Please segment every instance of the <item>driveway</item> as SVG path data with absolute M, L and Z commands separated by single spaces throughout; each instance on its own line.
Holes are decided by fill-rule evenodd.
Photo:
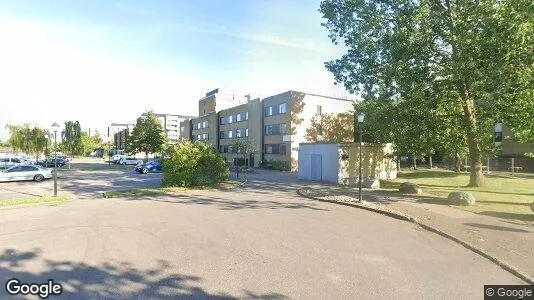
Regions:
M 483 298 L 483 284 L 523 284 L 518 279 L 487 260 L 448 240 L 407 223 L 369 212 L 328 203 L 317 202 L 299 197 L 289 188 L 256 178 L 242 189 L 223 192 L 189 192 L 177 195 L 122 199 L 90 199 L 74 201 L 59 206 L 40 206 L 0 211 L 0 282 L 15 277 L 27 282 L 43 282 L 50 278 L 64 285 L 66 298 L 152 298 L 157 299 L 183 297 L 225 299 L 369 299 L 373 298 L 394 299 L 478 299 Z M 89 191 L 101 188 L 97 183 Z M 0 298 L 6 297 L 2 289 Z

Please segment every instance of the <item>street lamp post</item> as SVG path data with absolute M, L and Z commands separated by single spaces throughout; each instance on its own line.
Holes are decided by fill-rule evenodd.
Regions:
M 357 119 L 358 119 L 359 137 L 359 199 L 360 203 L 362 200 L 362 154 L 363 142 L 362 138 L 363 132 L 363 124 L 365 115 L 363 113 L 359 113 Z
M 57 132 L 59 127 L 60 127 L 57 123 L 53 123 L 52 126 L 52 128 L 54 132 L 54 170 L 53 174 L 54 182 L 54 197 L 57 197 Z
M 111 142 L 108 142 L 108 167 L 111 167 Z

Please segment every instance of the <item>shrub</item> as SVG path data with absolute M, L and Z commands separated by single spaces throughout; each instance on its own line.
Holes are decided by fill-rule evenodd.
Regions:
M 200 142 L 185 142 L 177 145 L 171 150 L 169 156 L 164 160 L 163 177 L 163 185 L 168 187 L 171 186 L 179 186 L 183 187 L 212 185 L 229 179 L 229 171 L 227 163 L 224 157 L 215 150 L 211 145 Z
M 272 160 L 268 160 L 264 165 L 264 167 L 269 168 L 273 170 L 284 171 L 290 171 L 291 167 L 290 168 L 290 163 L 285 161 Z

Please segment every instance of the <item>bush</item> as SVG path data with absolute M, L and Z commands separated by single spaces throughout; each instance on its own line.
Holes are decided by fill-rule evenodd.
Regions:
M 263 165 L 264 168 L 281 171 L 290 171 L 291 169 L 290 163 L 285 161 L 271 160 L 267 160 Z
M 212 185 L 229 179 L 229 171 L 227 163 L 224 157 L 217 152 L 211 145 L 200 142 L 185 142 L 175 146 L 170 152 L 169 156 L 164 160 L 163 177 L 163 185 L 167 187 L 172 186 L 177 186 L 184 187 Z

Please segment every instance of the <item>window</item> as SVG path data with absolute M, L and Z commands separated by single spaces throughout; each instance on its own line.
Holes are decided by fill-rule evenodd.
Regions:
M 202 122 L 203 128 L 208 128 L 208 122 L 207 121 L 204 121 Z
M 242 130 L 240 129 L 236 129 L 235 133 L 236 131 L 236 137 L 238 138 L 242 137 L 241 132 L 242 134 Z
M 208 138 L 208 134 L 206 133 L 204 133 L 202 137 L 203 137 L 203 140 L 207 140 Z
M 220 138 L 221 139 L 225 139 L 226 137 L 225 131 L 220 131 L 219 139 Z
M 241 114 L 237 114 L 236 117 L 236 122 L 240 122 L 241 120 Z
M 180 128 L 180 133 L 183 133 L 184 129 L 184 128 L 182 125 Z
M 230 123 L 228 124 L 233 123 L 233 116 L 228 116 L 228 123 Z
M 495 132 L 495 142 L 502 142 L 503 138 L 503 133 L 501 132 Z
M 285 155 L 286 153 L 286 145 L 284 144 L 266 144 L 265 147 L 265 153 L 270 154 L 278 154 Z
M 229 147 L 226 145 L 221 145 L 219 148 L 219 152 L 222 153 L 228 153 Z
M 233 131 L 228 131 L 228 138 L 233 138 Z
M 274 135 L 285 134 L 287 131 L 287 125 L 285 124 L 275 124 L 273 125 L 266 125 L 265 128 L 265 135 Z
M 273 107 L 271 106 L 267 107 L 265 109 L 265 116 L 272 116 L 273 114 Z
M 16 158 L 11 158 L 11 162 L 16 163 L 21 163 L 20 159 Z
M 197 140 L 201 140 L 202 136 L 203 135 L 199 134 L 197 136 Z
M 35 167 L 31 166 L 22 166 L 22 171 L 37 171 L 39 170 Z
M 248 137 L 249 136 L 248 129 L 247 127 L 244 131 L 245 135 L 245 137 Z
M 248 120 L 249 118 L 249 114 L 250 113 L 246 112 L 245 111 L 244 120 Z
M 219 118 L 219 122 L 222 126 L 223 125 L 227 124 L 227 119 L 225 117 L 221 117 Z
M 6 172 L 19 172 L 23 171 L 22 166 L 18 166 L 7 170 Z
M 283 104 L 279 104 L 279 114 L 285 114 L 286 112 L 286 103 L 281 103 Z

